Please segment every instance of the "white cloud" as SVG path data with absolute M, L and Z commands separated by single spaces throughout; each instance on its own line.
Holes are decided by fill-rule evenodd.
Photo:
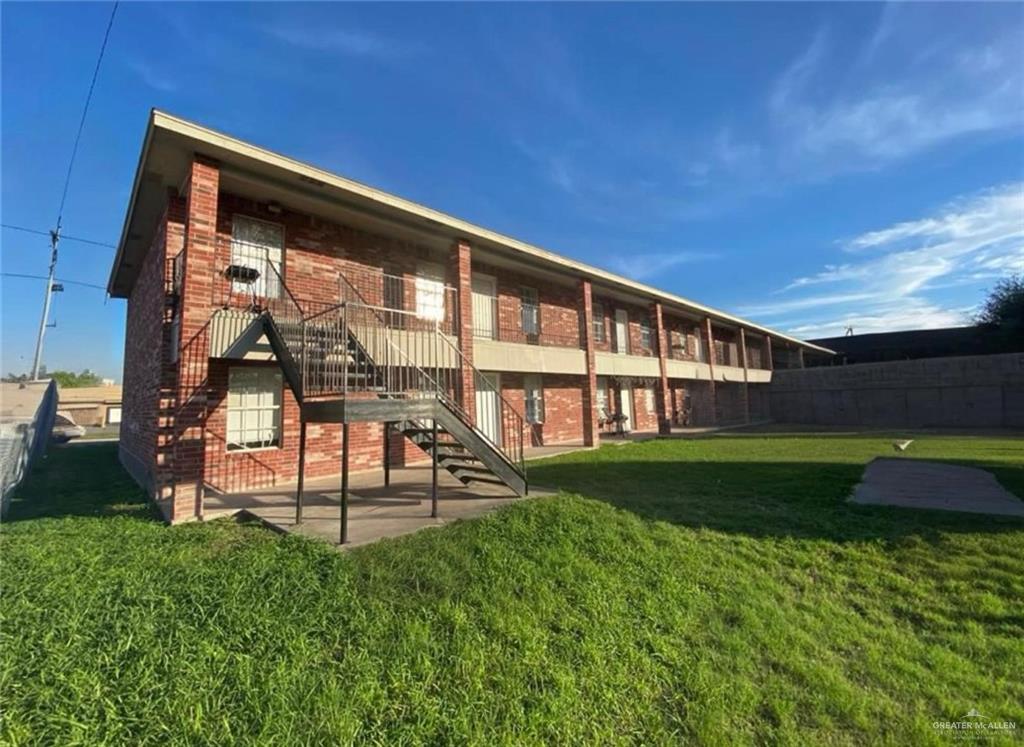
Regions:
M 1013 131 L 1024 123 L 1024 100 L 1020 94 L 1024 81 L 1020 51 L 1013 52 L 1015 39 L 1000 40 L 978 47 L 969 47 L 931 62 L 924 76 L 878 70 L 862 81 L 849 82 L 836 74 L 839 51 L 832 49 L 828 34 L 821 29 L 802 53 L 778 77 L 769 96 L 769 108 L 782 168 L 814 175 L 875 168 L 969 134 Z M 866 63 L 876 56 L 879 45 L 895 33 L 895 15 L 884 16 L 875 35 L 869 42 L 861 61 Z
M 283 42 L 312 51 L 335 53 L 353 57 L 372 58 L 386 60 L 405 57 L 420 51 L 419 45 L 402 42 L 360 29 L 346 28 L 283 26 L 274 25 L 263 29 L 267 34 Z
M 795 278 L 778 293 L 783 297 L 776 302 L 745 307 L 741 313 L 763 318 L 796 334 L 827 334 L 821 330 L 842 331 L 850 325 L 858 332 L 963 324 L 983 285 L 1012 272 L 1024 271 L 1024 182 L 1005 185 L 953 201 L 930 216 L 867 232 L 839 244 L 841 249 L 857 259 L 826 265 L 816 273 Z M 964 293 L 971 294 L 970 304 L 965 301 Z
M 617 257 L 609 261 L 610 268 L 619 274 L 639 280 L 654 278 L 665 272 L 686 264 L 717 259 L 719 255 L 712 252 L 679 251 L 662 253 L 634 254 L 627 257 Z
M 178 90 L 178 86 L 176 82 L 169 77 L 162 74 L 149 64 L 140 60 L 128 61 L 129 68 L 148 86 L 154 89 L 165 93 L 169 93 Z

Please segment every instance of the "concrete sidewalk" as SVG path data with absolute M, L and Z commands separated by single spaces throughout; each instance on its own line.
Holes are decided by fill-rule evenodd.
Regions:
M 383 486 L 383 469 L 351 474 L 349 486 L 349 527 L 347 548 L 371 543 L 380 539 L 408 534 L 428 527 L 441 526 L 456 520 L 478 517 L 521 499 L 504 486 L 477 483 L 467 487 L 443 469 L 439 469 L 438 518 L 431 518 L 431 467 L 428 462 L 392 470 L 390 487 Z M 204 502 L 204 518 L 210 519 L 243 513 L 256 518 L 278 531 L 299 533 L 338 545 L 340 538 L 340 477 L 307 481 L 304 491 L 303 524 L 295 526 L 296 485 L 284 485 L 243 494 L 208 495 Z M 552 495 L 551 491 L 531 490 L 529 497 Z
M 877 458 L 867 465 L 861 481 L 856 487 L 850 500 L 856 503 L 1024 517 L 1024 503 L 1000 485 L 992 473 L 976 468 L 913 459 Z

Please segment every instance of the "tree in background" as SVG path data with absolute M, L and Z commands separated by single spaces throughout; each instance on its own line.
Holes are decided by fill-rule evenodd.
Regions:
M 66 388 L 89 387 L 98 386 L 102 386 L 102 379 L 96 374 L 87 369 L 77 374 L 73 372 L 63 371 L 55 371 L 48 374 L 49 378 L 55 379 L 59 387 Z
M 978 325 L 988 328 L 1011 343 L 1024 341 L 1024 275 L 1016 274 L 999 281 L 990 291 L 980 311 L 975 320 Z

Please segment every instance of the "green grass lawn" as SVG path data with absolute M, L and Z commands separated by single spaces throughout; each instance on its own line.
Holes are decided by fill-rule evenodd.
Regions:
M 322 544 L 227 521 L 167 527 L 158 523 L 116 461 L 116 444 L 81 445 L 53 450 L 16 497 L 2 533 L 0 739 L 6 744 L 521 744 L 710 743 L 949 744 L 931 725 L 977 710 L 991 719 L 1015 721 L 1024 733 L 1024 522 L 1014 519 L 848 505 L 845 501 L 868 459 L 894 453 L 885 435 L 736 435 L 686 441 L 658 441 L 581 453 L 533 464 L 531 480 L 572 490 L 557 497 L 520 502 L 489 516 L 343 553 Z M 924 436 L 912 446 L 908 457 L 942 459 L 991 469 L 1010 490 L 1024 497 L 1024 439 Z

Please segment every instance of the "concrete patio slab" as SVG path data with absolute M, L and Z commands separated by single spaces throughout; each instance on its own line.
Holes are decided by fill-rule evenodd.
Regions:
M 975 468 L 911 459 L 879 458 L 869 463 L 851 498 L 856 503 L 1015 516 L 1024 517 L 1024 503 L 1002 487 L 991 473 Z
M 350 474 L 348 548 L 371 543 L 380 539 L 405 535 L 428 527 L 441 526 L 456 520 L 478 517 L 522 499 L 503 486 L 477 483 L 468 488 L 444 470 L 439 470 L 438 518 L 431 518 L 431 469 L 429 463 L 391 469 L 391 485 L 385 488 L 382 469 Z M 340 478 L 308 480 L 304 489 L 303 523 L 295 525 L 296 486 L 292 484 L 241 494 L 208 495 L 204 502 L 204 519 L 210 519 L 244 513 L 256 518 L 278 531 L 298 533 L 337 545 L 340 539 Z M 531 488 L 530 497 L 553 495 L 551 491 Z

